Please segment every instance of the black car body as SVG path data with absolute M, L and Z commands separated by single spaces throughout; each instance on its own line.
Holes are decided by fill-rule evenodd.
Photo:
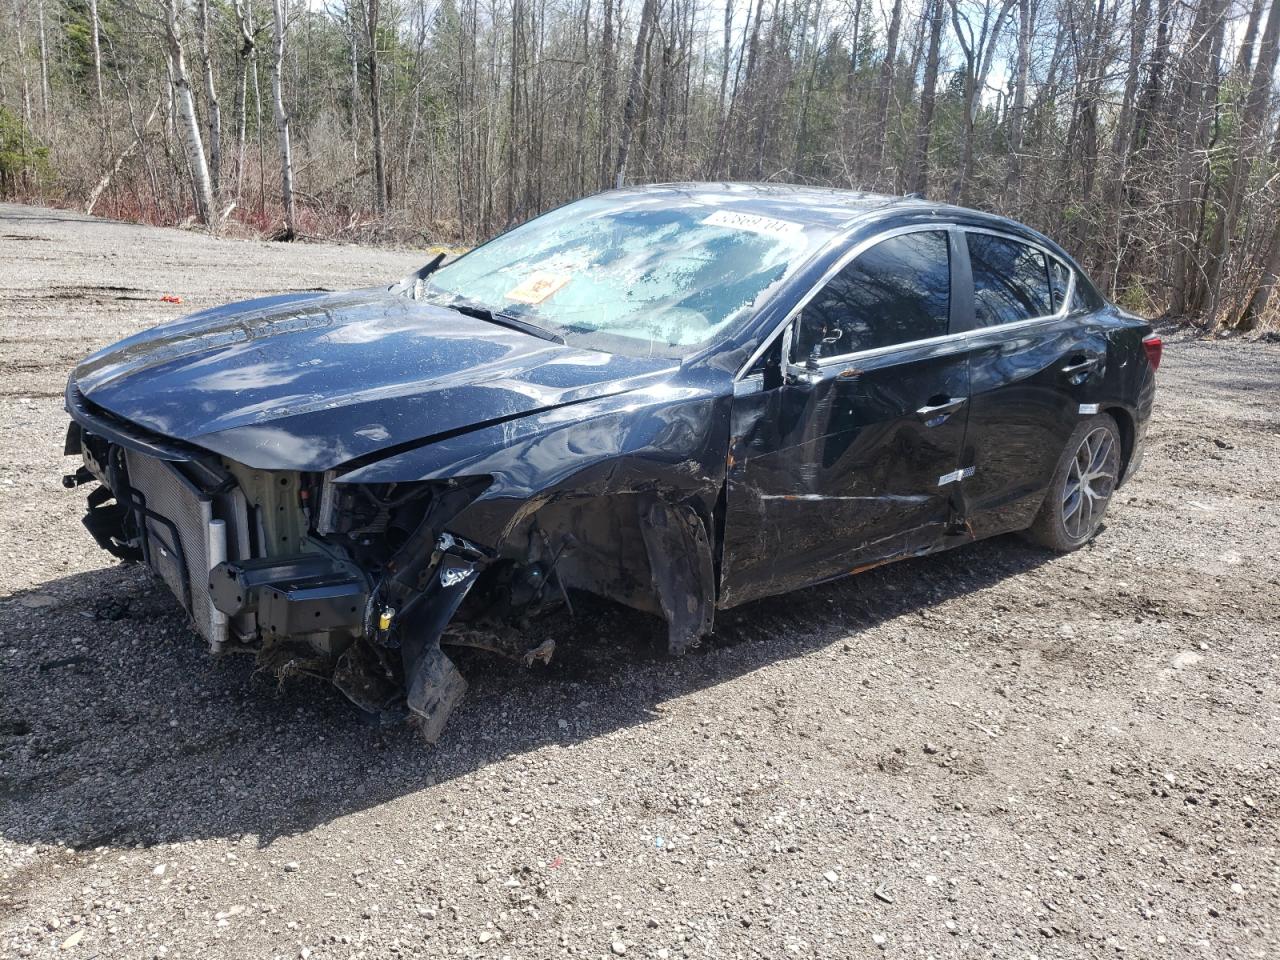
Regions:
M 215 651 L 251 650 L 264 662 L 329 676 L 350 699 L 370 712 L 406 707 L 433 741 L 465 684 L 440 642 L 476 645 L 530 661 L 551 653 L 522 642 L 517 626 L 532 613 L 583 589 L 665 617 L 674 654 L 713 630 L 715 610 L 1003 532 L 1056 522 L 1054 546 L 1071 549 L 1094 534 L 1111 489 L 1138 466 L 1152 403 L 1158 344 L 1146 323 L 1106 303 L 1072 259 L 1048 238 L 1009 220 L 925 201 L 798 187 L 690 183 L 619 191 L 564 207 L 447 265 L 385 290 L 280 296 L 213 309 L 135 336 L 85 359 L 70 376 L 65 402 L 72 421 L 66 451 L 85 460 L 66 485 L 97 481 L 85 522 L 100 544 L 123 558 L 144 560 L 168 583 Z M 1078 536 L 1065 533 L 1074 490 Z

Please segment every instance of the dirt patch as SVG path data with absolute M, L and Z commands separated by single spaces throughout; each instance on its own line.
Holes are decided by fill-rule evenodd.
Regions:
M 639 957 L 959 955 L 1266 957 L 1280 956 L 1280 647 L 1280 413 L 1280 345 L 1175 341 L 1167 347 L 1145 468 L 1118 496 L 1103 535 L 1083 552 L 1056 558 L 1006 537 L 731 611 L 704 647 L 677 661 L 663 656 L 661 623 L 578 596 L 578 617 L 538 624 L 558 644 L 554 661 L 528 670 L 473 653 L 460 658 L 473 687 L 435 751 L 401 728 L 368 727 L 330 687 L 303 678 L 279 686 L 245 660 L 211 661 L 169 595 L 142 570 L 113 565 L 80 528 L 81 494 L 62 490 L 63 378 L 75 358 L 148 326 L 222 301 L 288 289 L 340 288 L 384 282 L 420 265 L 419 253 L 233 241 L 0 205 L 0 698 L 0 955 L 154 957 L 604 956 L 617 940 Z

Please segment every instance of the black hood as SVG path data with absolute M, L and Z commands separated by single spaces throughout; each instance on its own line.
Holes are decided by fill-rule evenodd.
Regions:
M 184 441 L 259 469 L 323 470 L 409 444 L 640 386 L 673 365 L 670 359 L 636 359 L 565 346 L 384 290 L 327 295 L 301 294 L 220 307 L 134 336 L 89 357 L 73 371 L 70 388 L 99 409 L 167 438 Z

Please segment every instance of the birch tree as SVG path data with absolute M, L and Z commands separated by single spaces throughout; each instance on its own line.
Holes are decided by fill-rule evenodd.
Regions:
M 273 41 L 270 71 L 274 122 L 276 127 L 280 166 L 281 203 L 283 208 L 284 226 L 283 238 L 292 240 L 297 234 L 295 211 L 292 152 L 290 133 L 289 115 L 285 104 L 283 75 L 288 27 L 286 0 L 273 0 Z

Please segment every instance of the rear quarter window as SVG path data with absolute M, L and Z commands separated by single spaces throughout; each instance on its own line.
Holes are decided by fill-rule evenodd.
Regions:
M 979 326 L 994 326 L 1050 315 L 1055 312 L 1046 256 L 1041 251 L 1020 242 L 988 234 L 965 232 L 973 279 L 975 320 Z

